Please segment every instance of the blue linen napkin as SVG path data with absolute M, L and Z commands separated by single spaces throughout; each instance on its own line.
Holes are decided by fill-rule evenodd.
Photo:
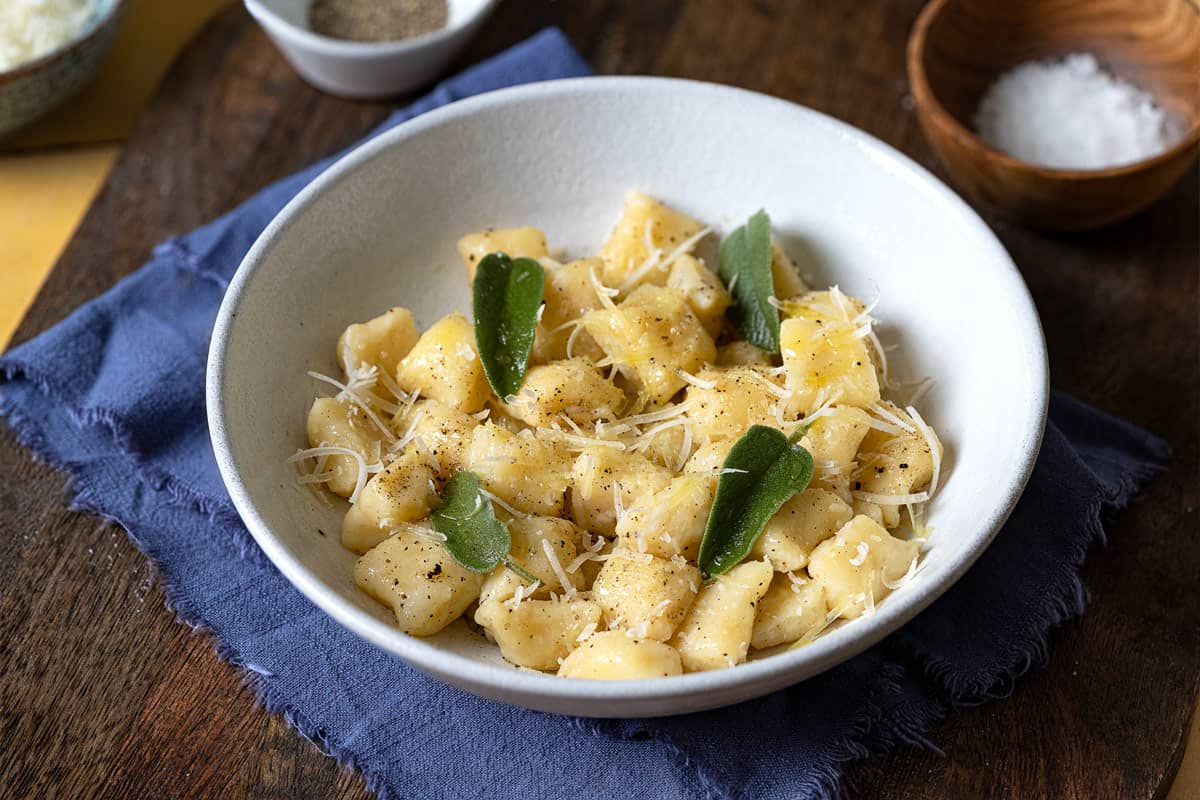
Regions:
M 213 632 L 221 656 L 248 670 L 263 702 L 332 756 L 359 770 L 382 798 L 555 797 L 602 798 L 827 798 L 836 796 L 845 765 L 903 742 L 930 747 L 928 732 L 951 709 L 1006 695 L 1023 672 L 1046 656 L 1048 629 L 1082 612 L 1085 596 L 1077 571 L 1090 545 L 1103 540 L 1101 510 L 1122 507 L 1168 458 L 1162 440 L 1062 395 L 1053 397 L 1045 441 L 1027 491 L 1005 528 L 975 567 L 930 609 L 872 650 L 799 686 L 735 707 L 668 719 L 595 721 L 531 712 L 479 699 L 425 677 L 345 631 L 291 587 L 262 556 L 233 511 L 211 453 L 202 401 L 208 336 L 226 284 L 259 232 L 290 198 L 331 162 L 331 158 L 270 187 L 227 216 L 157 248 L 148 264 L 53 328 L 0 358 L 0 412 L 33 453 L 73 476 L 74 506 L 116 521 L 162 570 L 170 604 L 184 622 Z M 550 29 L 440 85 L 431 94 L 389 118 L 382 129 L 459 98 L 518 83 L 588 74 L 589 70 L 559 31 Z

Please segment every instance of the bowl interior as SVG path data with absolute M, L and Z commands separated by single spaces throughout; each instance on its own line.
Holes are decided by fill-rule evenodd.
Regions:
M 1005 519 L 1025 483 L 1040 441 L 1046 402 L 1046 362 L 1040 327 L 1026 288 L 1003 248 L 962 201 L 903 156 L 853 128 L 789 103 L 725 87 L 659 79 L 597 78 L 552 82 L 498 92 L 451 105 L 393 130 L 344 159 L 291 204 L 257 242 L 234 280 L 215 329 L 210 365 L 209 411 L 217 457 L 235 503 L 265 551 L 301 590 L 354 631 L 425 669 L 482 694 L 551 710 L 603 715 L 694 710 L 752 696 L 811 675 L 865 648 L 917 613 L 969 566 Z M 569 681 L 513 669 L 461 621 L 429 640 L 412 639 L 392 627 L 389 612 L 356 589 L 351 576 L 355 557 L 337 543 L 344 503 L 325 505 L 299 486 L 287 457 L 306 444 L 305 412 L 322 387 L 305 376 L 306 369 L 335 374 L 334 342 L 345 326 L 399 304 L 411 308 L 422 327 L 454 309 L 470 310 L 469 289 L 454 244 L 459 235 L 488 226 L 538 225 L 570 255 L 595 253 L 619 213 L 624 193 L 639 188 L 726 232 L 765 207 L 785 248 L 815 285 L 835 284 L 870 301 L 878 295 L 882 340 L 899 346 L 890 359 L 894 376 L 937 380 L 921 406 L 946 443 L 946 482 L 929 511 L 933 530 L 923 575 L 880 604 L 877 613 L 832 632 L 810 646 L 728 670 L 653 681 Z
M 1151 92 L 1177 124 L 1194 135 L 1200 123 L 1200 94 L 1197 90 L 1197 76 L 1200 72 L 1200 11 L 1188 0 L 1003 0 L 934 0 L 921 59 L 928 85 L 940 104 L 966 130 L 974 130 L 974 113 L 984 92 L 1000 74 L 1022 62 L 1066 55 L 1073 52 L 1090 51 L 1113 73 Z

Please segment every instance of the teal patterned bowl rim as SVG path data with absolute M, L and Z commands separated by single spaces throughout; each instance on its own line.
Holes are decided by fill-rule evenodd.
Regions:
M 74 51 L 86 47 L 103 33 L 107 27 L 115 23 L 128 0 L 99 0 L 97 9 L 91 21 L 81 32 L 50 52 L 33 60 L 19 64 L 9 70 L 0 70 L 0 85 L 8 81 L 34 73 L 51 63 L 64 57 Z

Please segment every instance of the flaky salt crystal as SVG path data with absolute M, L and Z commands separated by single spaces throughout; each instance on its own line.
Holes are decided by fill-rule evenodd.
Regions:
M 1165 151 L 1182 137 L 1182 127 L 1159 107 L 1151 94 L 1106 72 L 1091 53 L 1075 53 L 1060 59 L 1024 63 L 1003 74 L 986 92 L 976 114 L 975 125 L 982 138 L 995 147 L 1021 160 L 1047 167 L 1063 169 L 1101 169 L 1143 160 Z

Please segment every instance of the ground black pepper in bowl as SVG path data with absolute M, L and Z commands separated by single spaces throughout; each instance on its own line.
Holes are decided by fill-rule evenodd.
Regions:
M 444 28 L 447 22 L 448 8 L 446 0 L 315 0 L 309 12 L 310 26 L 314 32 L 330 37 L 348 40 L 381 42 L 410 38 Z

